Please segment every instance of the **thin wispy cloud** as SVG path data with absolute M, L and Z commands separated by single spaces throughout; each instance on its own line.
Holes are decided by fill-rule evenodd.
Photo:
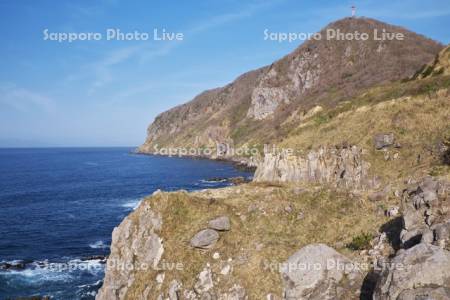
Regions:
M 55 103 L 50 97 L 46 96 L 34 91 L 29 90 L 25 88 L 14 85 L 16 84 L 6 83 L 0 85 L 0 104 L 7 107 L 12 108 L 18 111 L 25 112 L 32 111 L 38 109 L 47 112 L 53 112 L 55 108 Z
M 147 63 L 153 59 L 166 56 L 170 54 L 178 47 L 182 44 L 182 41 L 173 41 L 169 42 L 164 42 L 157 45 L 151 44 L 140 46 L 131 46 L 123 48 L 107 53 L 103 59 L 88 66 L 88 74 L 95 74 L 95 78 L 88 90 L 88 95 L 92 95 L 100 88 L 113 81 L 115 77 L 112 67 L 130 59 L 137 58 L 140 64 Z M 196 23 L 185 29 L 180 31 L 184 33 L 185 38 L 192 39 L 194 36 L 212 29 L 216 27 L 228 24 L 243 19 L 251 17 L 260 11 L 265 10 L 285 0 L 274 0 L 272 1 L 258 2 L 244 6 L 234 12 L 226 13 L 212 16 L 199 23 Z M 136 90 L 141 90 L 143 87 L 137 87 Z M 69 78 L 73 79 L 73 75 Z
M 218 26 L 224 25 L 228 23 L 234 22 L 239 20 L 251 17 L 260 11 L 267 9 L 279 3 L 283 2 L 283 0 L 275 0 L 273 1 L 268 1 L 255 3 L 242 7 L 241 9 L 234 12 L 227 13 L 213 16 L 200 23 L 196 24 L 190 28 L 185 31 L 188 35 L 203 32 Z
M 142 47 L 138 46 L 128 46 L 130 47 L 121 48 L 107 53 L 105 57 L 101 60 L 92 64 L 89 68 L 94 73 L 96 77 L 91 86 L 87 94 L 93 94 L 96 89 L 101 87 L 110 82 L 114 77 L 112 73 L 111 67 L 119 64 L 129 59 L 142 50 Z

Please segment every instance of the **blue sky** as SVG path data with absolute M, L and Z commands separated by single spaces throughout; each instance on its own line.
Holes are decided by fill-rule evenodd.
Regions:
M 332 21 L 348 16 L 352 3 L 358 6 L 358 15 L 374 18 L 410 29 L 446 44 L 450 43 L 450 1 L 385 0 L 347 1 L 254 0 L 140 1 L 108 0 L 89 1 L 0 0 L 0 147 L 11 146 L 136 146 L 144 141 L 148 125 L 158 113 L 189 100 L 201 91 L 226 84 L 242 73 L 270 63 L 295 49 L 299 43 L 265 41 L 263 31 L 267 29 L 272 32 L 316 32 Z M 107 28 L 117 28 L 124 32 L 136 31 L 152 33 L 154 28 L 184 34 L 184 41 L 155 41 L 151 38 L 146 41 L 77 41 L 70 43 L 44 40 L 43 30 L 47 29 L 51 32 L 99 32 L 103 34 Z

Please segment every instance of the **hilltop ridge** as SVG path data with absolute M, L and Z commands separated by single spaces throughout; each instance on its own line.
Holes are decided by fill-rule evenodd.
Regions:
M 228 85 L 203 92 L 191 101 L 160 114 L 149 127 L 147 139 L 139 149 L 140 153 L 153 153 L 155 145 L 162 147 L 215 147 L 219 142 L 236 147 L 244 145 L 260 146 L 265 143 L 276 143 L 290 134 L 290 129 L 282 125 L 286 120 L 300 118 L 305 112 L 318 105 L 331 108 L 371 87 L 410 77 L 421 67 L 431 61 L 442 48 L 440 44 L 403 28 L 367 18 L 346 18 L 332 23 L 320 31 L 326 37 L 326 30 L 333 29 L 342 32 L 355 32 L 368 33 L 371 38 L 367 41 L 310 40 L 306 41 L 291 53 L 269 65 L 242 75 Z M 403 33 L 405 40 L 374 41 L 373 32 L 376 28 L 380 31 Z

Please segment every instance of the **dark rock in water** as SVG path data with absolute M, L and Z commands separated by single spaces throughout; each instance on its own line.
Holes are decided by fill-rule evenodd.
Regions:
M 106 263 L 108 257 L 104 255 L 95 255 L 93 256 L 84 257 L 80 260 L 84 261 L 99 260 L 100 260 L 100 263 Z
M 228 180 L 227 178 L 223 177 L 213 177 L 206 180 L 209 182 L 224 182 Z
M 29 261 L 19 260 L 21 261 L 9 262 L 4 262 L 0 263 L 0 270 L 23 270 L 25 269 L 27 264 L 31 263 L 33 261 Z
M 246 180 L 244 177 L 240 176 L 238 177 L 234 177 L 229 179 L 228 181 L 233 184 L 236 185 L 242 184 L 249 181 L 250 180 Z
M 255 172 L 257 167 L 256 166 L 252 166 L 245 163 L 237 162 L 239 163 L 235 163 L 236 170 L 237 169 L 241 171 L 248 172 Z
M 394 145 L 394 134 L 392 133 L 386 133 L 388 134 L 381 133 L 383 134 L 378 134 L 374 136 L 374 140 L 375 148 L 378 150 Z
M 5 270 L 10 269 L 11 265 L 12 264 L 6 263 L 0 263 L 0 270 Z
M 240 177 L 233 177 L 229 178 L 221 177 L 213 177 L 206 180 L 208 182 L 227 182 L 231 183 L 235 185 L 242 184 L 249 181 L 250 180 L 248 180 L 242 176 L 238 176 Z
M 23 297 L 13 298 L 11 299 L 18 300 L 48 300 L 52 299 L 48 296 L 31 296 L 27 297 Z

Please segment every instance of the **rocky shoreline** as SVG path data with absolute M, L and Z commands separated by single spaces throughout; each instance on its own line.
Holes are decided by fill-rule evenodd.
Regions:
M 211 160 L 228 163 L 232 164 L 236 169 L 241 170 L 247 172 L 255 172 L 257 167 L 258 160 L 254 158 L 236 157 L 215 157 L 211 156 L 183 155 L 178 155 L 174 156 L 159 154 L 143 151 L 139 148 L 137 148 L 131 153 L 140 155 L 157 156 L 171 157 L 191 159 L 198 160 Z
M 372 44 L 368 45 L 349 43 L 340 45 L 310 41 L 272 65 L 245 74 L 229 85 L 203 93 L 190 102 L 160 114 L 149 127 L 146 141 L 136 152 L 149 155 L 154 145 L 203 147 L 220 144 L 260 147 L 270 142 L 280 149 L 297 149 L 299 154 L 263 151 L 250 158 L 238 158 L 226 153 L 222 156 L 194 156 L 189 158 L 222 160 L 256 169 L 253 180 L 214 190 L 164 192 L 158 191 L 148 198 L 114 230 L 104 283 L 95 299 L 219 300 L 370 299 L 383 300 L 450 299 L 450 182 L 448 161 L 449 153 L 449 48 L 402 29 L 369 18 L 338 20 L 327 27 L 358 28 L 364 30 L 389 26 L 412 36 L 406 44 Z M 419 70 L 420 65 L 431 61 L 428 65 Z
M 308 244 L 287 256 L 285 261 L 280 261 L 272 271 L 271 278 L 278 276 L 280 292 L 272 292 L 265 295 L 267 299 L 372 299 L 413 299 L 427 295 L 436 299 L 445 299 L 450 296 L 450 252 L 448 247 L 450 215 L 450 180 L 443 178 L 426 177 L 418 181 L 407 183 L 398 196 L 401 203 L 401 216 L 385 216 L 386 223 L 380 225 L 379 233 L 368 240 L 367 245 L 356 253 L 348 253 L 336 242 L 338 251 L 323 243 Z M 205 205 L 212 197 L 218 207 L 229 205 L 246 194 L 267 195 L 273 192 L 272 187 L 258 187 L 253 184 L 215 190 L 207 190 L 190 194 L 169 193 L 159 192 L 147 200 L 114 231 L 111 255 L 110 259 L 121 265 L 131 264 L 137 266 L 143 263 L 154 266 L 169 259 L 167 252 L 171 252 L 172 243 L 177 246 L 177 256 L 184 252 L 193 260 L 200 254 L 198 273 L 190 280 L 184 280 L 186 269 L 175 270 L 151 269 L 144 272 L 139 270 L 117 270 L 108 266 L 104 284 L 96 299 L 122 299 L 127 295 L 133 295 L 134 299 L 148 299 L 149 295 L 159 295 L 157 299 L 251 299 L 265 287 L 246 284 L 245 272 L 253 272 L 252 261 L 259 257 L 254 263 L 261 266 L 267 265 L 269 269 L 260 269 L 266 273 L 273 266 L 263 261 L 271 261 L 271 256 L 264 258 L 257 254 L 268 245 L 263 242 L 256 243 L 254 250 L 229 257 L 228 251 L 236 251 L 230 239 L 233 234 L 237 234 L 243 224 L 251 222 L 246 215 L 259 211 L 261 203 L 248 208 L 248 212 L 232 210 L 233 218 L 228 214 L 218 215 L 214 218 L 207 218 L 190 237 L 186 236 L 187 242 L 173 241 L 163 231 L 177 228 L 167 228 L 170 215 L 161 210 L 174 205 L 182 194 L 190 206 L 190 215 L 197 210 L 194 198 L 199 197 L 199 205 Z M 303 192 L 294 187 L 285 186 L 275 189 L 286 192 L 291 189 L 298 196 L 312 189 L 305 186 Z M 297 209 L 291 204 L 282 208 L 283 214 L 291 215 Z M 256 233 L 257 240 L 265 240 L 266 230 Z M 305 217 L 303 213 L 298 215 L 298 223 Z M 282 252 L 283 247 L 279 245 L 277 249 Z M 308 265 L 318 269 L 308 269 Z M 428 213 L 417 213 L 422 210 Z

